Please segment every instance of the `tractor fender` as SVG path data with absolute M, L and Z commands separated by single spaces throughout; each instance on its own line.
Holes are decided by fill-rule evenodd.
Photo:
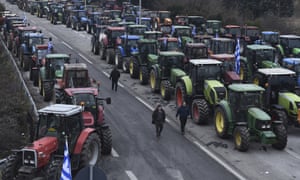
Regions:
M 285 54 L 282 46 L 280 45 L 278 45 L 276 46 L 282 56 L 284 56 L 284 54 Z
M 125 52 L 122 46 L 118 46 L 117 48 L 118 48 L 122 57 L 126 56 Z
M 82 148 L 86 140 L 90 134 L 96 131 L 95 129 L 91 128 L 85 128 L 80 134 L 77 140 L 73 153 L 76 154 L 80 154 L 82 150 Z
M 156 64 L 152 66 L 151 69 L 153 69 L 155 73 L 155 77 L 158 79 L 161 77 L 159 69 L 160 69 L 158 64 Z
M 294 48 L 293 47 L 292 52 L 295 57 L 299 57 L 300 53 L 300 48 Z
M 192 94 L 192 89 L 193 85 L 192 87 L 192 82 L 189 76 L 183 76 L 182 78 L 181 76 L 181 81 L 185 86 L 186 91 L 186 95 L 191 96 Z
M 262 68 L 271 68 L 280 67 L 280 65 L 271 61 L 267 60 L 266 61 L 262 61 Z
M 247 113 L 248 119 L 256 119 L 260 120 L 265 121 L 271 120 L 271 118 L 266 112 L 259 108 L 255 107 L 252 107 L 248 109 L 248 115 Z
M 284 108 L 285 108 L 289 115 L 290 114 L 297 115 L 298 113 L 298 108 L 296 102 L 300 102 L 300 97 L 294 93 L 290 92 L 282 92 L 277 96 L 279 96 L 278 99 L 279 99 L 278 104 Z
M 278 104 L 272 104 L 271 107 L 272 109 L 283 110 L 285 111 L 284 107 Z
M 97 124 L 102 124 L 104 121 L 104 110 L 103 106 L 99 106 L 98 109 L 98 115 Z
M 234 127 L 235 123 L 235 120 L 233 118 L 231 109 L 229 104 L 228 101 L 224 100 L 221 100 L 215 107 L 215 108 L 219 107 L 223 109 L 227 118 L 227 119 L 229 123 L 229 132 L 233 132 Z
M 40 70 L 40 76 L 42 80 L 45 80 L 46 76 L 45 78 L 46 74 L 45 71 L 45 67 L 41 67 Z

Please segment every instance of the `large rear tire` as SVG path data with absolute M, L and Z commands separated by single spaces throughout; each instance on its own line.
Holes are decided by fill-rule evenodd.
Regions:
M 44 82 L 43 85 L 43 93 L 44 101 L 48 102 L 52 100 L 53 94 L 54 93 L 53 90 L 52 83 L 50 82 Z
M 108 49 L 107 51 L 106 58 L 106 62 L 109 64 L 113 64 L 114 62 L 113 63 L 114 55 L 114 50 L 112 49 Z
M 99 160 L 100 156 L 101 144 L 98 135 L 95 133 L 91 133 L 87 138 L 84 144 L 83 145 L 82 151 L 80 157 L 80 162 L 79 167 L 80 169 L 90 165 L 95 166 Z
M 289 120 L 285 111 L 283 110 L 277 109 L 273 109 L 271 112 L 271 117 L 272 121 L 281 121 L 287 131 L 288 128 L 289 122 Z
M 177 82 L 175 90 L 175 96 L 176 106 L 178 107 L 182 106 L 182 105 L 185 100 L 186 94 L 186 90 L 185 85 L 181 82 Z
M 240 74 L 239 74 L 241 81 L 246 82 L 244 81 L 248 81 L 248 71 L 246 63 L 244 61 L 240 61 Z
M 243 126 L 237 126 L 234 130 L 234 140 L 235 148 L 240 151 L 242 152 L 246 152 L 247 151 L 249 147 L 250 135 L 248 130 L 247 127 Z
M 16 154 L 11 154 L 13 155 L 8 156 L 7 160 L 2 170 L 2 179 L 9 180 L 13 180 L 17 178 L 18 170 L 22 165 L 22 159 L 20 155 Z
M 214 122 L 216 134 L 221 138 L 228 138 L 229 136 L 228 132 L 229 130 L 229 121 L 227 115 L 226 116 L 224 109 L 222 107 L 218 107 L 215 109 L 214 118 Z
M 99 48 L 99 50 L 100 60 L 104 60 L 104 57 L 106 57 L 106 50 L 104 46 L 100 43 Z
M 141 67 L 140 68 L 139 79 L 141 84 L 144 85 L 148 84 L 149 80 L 149 73 L 147 67 L 143 66 Z
M 137 58 L 133 57 L 130 58 L 129 70 L 131 78 L 138 78 L 139 74 L 139 63 Z
M 171 84 L 169 80 L 163 80 L 162 82 L 161 80 L 160 91 L 161 95 L 164 100 L 170 100 L 171 98 Z
M 128 73 L 129 71 L 129 59 L 127 58 L 122 58 L 122 68 L 124 73 Z
M 121 70 L 122 66 L 123 60 L 120 52 L 118 50 L 115 54 L 115 64 L 119 70 L 120 68 Z
M 111 131 L 109 127 L 108 127 L 101 129 L 101 153 L 104 155 L 109 155 L 111 153 L 112 149 L 112 136 Z
M 276 135 L 277 142 L 274 144 L 272 144 L 272 147 L 279 150 L 283 150 L 286 147 L 287 143 L 287 133 L 286 129 L 283 124 L 278 125 L 274 126 L 273 130 Z
M 61 176 L 62 166 L 63 162 L 60 160 L 52 160 L 49 164 L 46 170 L 47 178 L 48 179 L 55 180 L 59 180 Z
M 207 101 L 203 99 L 194 99 L 192 103 L 192 117 L 193 121 L 197 124 L 207 124 L 209 116 L 209 107 Z

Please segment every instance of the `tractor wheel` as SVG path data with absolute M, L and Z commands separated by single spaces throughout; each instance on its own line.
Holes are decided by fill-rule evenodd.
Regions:
M 20 51 L 19 55 L 20 67 L 23 68 L 23 64 L 24 58 L 23 51 Z
M 239 75 L 241 80 L 243 81 L 247 81 L 248 79 L 248 71 L 247 66 L 244 61 L 240 61 L 240 74 Z
M 47 167 L 46 171 L 47 177 L 46 179 L 59 180 L 61 176 L 62 167 L 63 162 L 60 160 L 52 160 Z
M 80 31 L 81 30 L 80 23 L 76 23 L 76 31 Z
M 162 82 L 161 80 L 160 91 L 161 95 L 164 100 L 170 100 L 171 98 L 171 84 L 169 80 L 163 80 Z
M 48 102 L 51 101 L 53 94 L 53 86 L 52 88 L 51 83 L 47 82 L 48 83 L 43 83 L 43 89 L 42 93 L 44 98 L 44 101 Z
M 91 30 L 89 24 L 86 24 L 86 31 L 89 35 L 91 32 Z
M 220 138 L 228 138 L 229 122 L 228 118 L 225 113 L 225 112 L 222 107 L 217 107 L 214 114 L 214 118 L 215 130 L 217 134 Z
M 108 49 L 107 51 L 106 58 L 106 62 L 109 64 L 113 64 L 114 52 L 114 50 L 112 49 Z
M 20 155 L 16 154 L 9 155 L 6 162 L 5 165 L 2 170 L 2 179 L 9 180 L 17 179 L 18 170 L 22 165 L 22 159 Z
M 93 25 L 90 29 L 92 30 L 90 30 L 91 32 L 89 33 L 93 34 L 95 33 L 95 32 Z
M 149 73 L 147 67 L 143 66 L 140 68 L 139 79 L 141 84 L 144 85 L 148 84 L 149 78 Z
M 281 121 L 287 131 L 289 123 L 289 122 L 286 112 L 284 110 L 274 109 L 271 112 L 271 117 L 272 121 Z
M 131 58 L 130 59 L 129 70 L 131 78 L 138 78 L 139 74 L 139 63 L 137 59 L 133 57 Z
M 158 78 L 156 75 L 156 73 L 153 68 L 150 72 L 150 83 L 151 91 L 154 93 L 158 91 L 159 90 L 158 83 L 159 83 L 157 78 Z
M 282 65 L 282 58 L 281 51 L 278 49 L 276 49 L 275 56 L 275 63 L 277 63 L 281 65 Z
M 186 93 L 186 89 L 183 83 L 182 82 L 178 82 L 176 85 L 175 92 L 175 96 L 176 106 L 178 107 L 182 106 L 183 102 L 185 101 Z
M 272 147 L 279 150 L 283 150 L 286 147 L 287 143 L 287 133 L 286 129 L 283 124 L 278 125 L 274 126 L 273 130 L 276 136 L 277 142 L 274 144 L 272 144 Z
M 128 73 L 129 71 L 129 59 L 127 58 L 122 58 L 122 66 L 123 72 Z
M 90 165 L 92 166 L 96 165 L 100 157 L 100 155 L 99 153 L 101 149 L 101 144 L 98 135 L 95 133 L 93 133 L 89 135 L 83 145 L 82 151 L 80 157 L 80 162 L 79 167 L 80 169 Z
M 122 60 L 123 62 L 121 55 L 121 54 L 118 50 L 115 54 L 115 64 L 119 70 L 120 69 L 122 68 Z
M 29 57 L 27 56 L 25 57 L 23 57 L 23 70 L 25 71 L 29 71 L 30 67 L 30 62 L 31 64 Z
M 257 72 L 253 77 L 253 83 L 260 86 L 264 87 L 263 76 L 261 74 L 257 74 Z
M 39 79 L 39 71 L 38 70 L 34 70 L 32 71 L 31 69 L 31 75 L 33 83 L 34 86 L 38 86 L 39 82 L 38 83 Z
M 99 43 L 96 39 L 93 46 L 93 52 L 95 55 L 99 55 Z
M 192 103 L 192 117 L 193 121 L 197 124 L 207 124 L 208 120 L 209 113 L 209 109 L 207 101 L 203 99 L 194 99 Z
M 234 130 L 234 140 L 235 148 L 240 151 L 243 152 L 247 151 L 249 147 L 249 145 L 250 135 L 248 130 L 247 127 L 243 126 L 237 126 Z
M 109 127 L 108 127 L 101 129 L 101 153 L 104 155 L 109 155 L 111 153 L 112 147 L 112 136 L 111 131 Z
M 43 95 L 43 83 L 41 77 L 41 75 L 39 75 L 39 79 L 38 83 L 39 91 L 40 95 Z
M 100 44 L 99 50 L 100 60 L 103 60 L 106 55 L 106 51 L 105 46 L 104 48 L 102 44 Z

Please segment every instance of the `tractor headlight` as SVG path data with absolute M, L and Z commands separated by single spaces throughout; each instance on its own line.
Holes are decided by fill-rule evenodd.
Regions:
M 29 162 L 30 161 L 26 159 L 25 158 L 24 163 L 28 164 Z
M 35 163 L 35 161 L 34 160 L 30 160 L 30 164 L 34 165 Z

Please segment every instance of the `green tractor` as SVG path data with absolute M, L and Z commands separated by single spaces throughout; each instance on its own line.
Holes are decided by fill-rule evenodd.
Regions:
M 192 36 L 192 30 L 190 26 L 177 25 L 173 25 L 175 26 L 172 26 L 172 29 L 171 36 L 177 38 L 178 40 L 179 46 L 181 49 L 185 49 L 184 48 L 187 43 L 191 43 L 194 42 Z
M 156 64 L 151 67 L 150 74 L 150 83 L 151 91 L 154 92 L 158 92 L 160 89 L 160 93 L 163 99 L 168 100 L 170 100 L 172 93 L 173 95 L 174 88 L 178 79 L 181 77 L 186 75 L 187 74 L 183 71 L 184 65 L 184 57 L 185 57 L 183 53 L 174 51 L 165 51 L 159 53 L 158 58 L 157 64 Z
M 137 43 L 138 48 L 138 52 L 133 53 L 131 57 L 130 56 L 129 68 L 129 72 L 131 77 L 134 78 L 139 78 L 141 84 L 147 84 L 149 80 L 149 76 L 150 70 L 152 65 L 157 64 L 158 53 L 157 40 L 149 39 L 139 39 Z
M 274 62 L 275 61 L 276 49 L 268 45 L 260 45 L 254 44 L 252 45 L 247 45 L 246 49 L 245 50 L 245 57 L 241 56 L 240 61 L 240 79 L 245 82 L 249 82 L 252 78 L 254 73 L 256 72 L 258 68 L 273 68 L 280 67 L 280 65 L 279 64 Z
M 280 35 L 280 44 L 276 47 L 278 48 L 280 52 L 279 57 L 279 62 L 281 65 L 283 57 L 294 57 L 299 58 L 300 56 L 300 36 L 294 35 Z
M 188 75 L 178 78 L 177 81 L 175 91 L 176 104 L 178 108 L 182 105 L 183 101 L 186 101 L 190 108 L 193 121 L 198 124 L 206 124 L 208 121 L 209 115 L 215 104 L 216 104 L 227 96 L 227 91 L 223 84 L 220 82 L 222 78 L 222 62 L 214 59 L 191 59 L 188 64 Z
M 262 103 L 264 88 L 254 84 L 232 84 L 228 86 L 228 100 L 223 100 L 219 102 L 216 106 L 214 116 L 214 121 L 216 134 L 221 138 L 228 138 L 231 134 L 234 139 L 235 148 L 238 150 L 243 152 L 248 150 L 250 141 L 258 141 L 264 144 L 270 144 L 276 149 L 282 150 L 286 147 L 287 141 L 287 132 L 281 120 L 274 117 L 270 117 L 266 112 L 262 110 L 263 103 Z
M 262 69 L 258 69 L 257 73 L 254 75 L 253 82 L 258 85 L 263 86 L 266 90 L 264 94 L 264 103 L 265 109 L 271 112 L 275 110 L 277 112 L 275 116 L 280 117 L 284 123 L 286 129 L 290 125 L 295 125 L 296 127 L 300 127 L 300 121 L 299 117 L 300 113 L 300 97 L 294 93 L 297 84 L 296 79 L 296 73 L 288 69 L 282 68 L 266 68 Z
M 70 56 L 66 54 L 48 54 L 45 56 L 45 60 L 46 61 L 42 62 L 42 67 L 39 68 L 37 72 L 33 72 L 34 77 L 37 73 L 38 74 L 38 78 L 35 77 L 34 79 L 38 79 L 38 83 L 40 94 L 44 97 L 44 101 L 51 101 L 54 94 L 54 86 L 57 80 L 57 79 L 61 79 L 63 75 L 64 65 L 66 63 L 70 63 Z

